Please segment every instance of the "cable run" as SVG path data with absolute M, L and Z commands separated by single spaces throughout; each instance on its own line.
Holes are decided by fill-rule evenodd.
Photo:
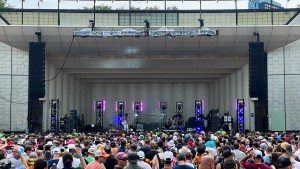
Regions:
M 9 102 L 16 104 L 28 104 L 28 102 L 23 102 L 23 103 L 11 101 L 12 100 L 7 99 L 4 97 L 0 95 L 0 99 L 1 98 L 6 101 Z
M 73 35 L 72 39 L 70 47 L 69 47 L 67 55 L 61 68 L 60 68 L 58 73 L 52 78 L 48 80 L 44 80 L 47 81 L 51 81 L 55 79 L 60 73 L 64 67 L 66 62 L 68 58 L 69 57 L 73 42 L 74 38 L 74 37 Z

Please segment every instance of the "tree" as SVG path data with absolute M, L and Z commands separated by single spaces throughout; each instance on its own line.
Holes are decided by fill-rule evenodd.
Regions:
M 159 10 L 160 8 L 156 5 L 152 6 L 154 7 L 146 7 L 145 10 Z
M 166 8 L 168 9 L 166 10 L 177 10 L 179 9 L 175 6 L 171 6 Z
M 0 8 L 5 8 L 6 6 L 6 0 L 0 0 Z
M 111 6 L 107 6 L 107 5 L 102 4 L 100 5 L 96 5 L 95 8 L 96 10 L 111 10 L 112 9 Z M 94 8 L 95 7 L 85 7 L 82 9 L 89 10 L 93 10 Z

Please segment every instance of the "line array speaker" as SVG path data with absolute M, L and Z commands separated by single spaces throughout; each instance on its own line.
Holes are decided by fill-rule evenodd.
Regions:
M 30 50 L 29 51 L 29 98 L 32 99 L 43 98 L 45 94 L 45 42 L 30 42 L 29 45 Z

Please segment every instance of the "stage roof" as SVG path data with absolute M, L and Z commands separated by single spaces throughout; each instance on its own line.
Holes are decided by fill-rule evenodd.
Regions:
M 268 52 L 277 49 L 297 40 L 300 38 L 300 26 L 234 26 L 232 27 L 213 27 L 209 29 L 219 29 L 219 35 L 209 37 L 205 36 L 193 37 L 142 37 L 127 37 L 119 38 L 111 37 L 101 38 L 97 37 L 75 38 L 74 37 L 68 60 L 64 66 L 64 72 L 85 80 L 90 83 L 149 83 L 153 82 L 158 83 L 208 83 L 223 77 L 244 67 L 248 62 L 248 42 L 255 40 L 253 34 L 256 30 L 260 35 L 260 41 L 265 43 L 265 51 Z M 14 47 L 25 51 L 29 51 L 29 42 L 37 42 L 37 37 L 34 32 L 41 31 L 42 35 L 42 41 L 46 43 L 46 53 L 48 61 L 58 69 L 62 66 L 71 44 L 74 31 L 78 31 L 84 29 L 84 27 L 42 26 L 0 26 L 0 41 Z M 125 27 L 97 27 L 95 31 L 116 30 L 123 30 Z M 199 28 L 193 27 L 172 27 L 176 30 L 194 30 Z M 143 27 L 130 27 L 136 30 L 143 30 Z M 151 27 L 152 30 L 156 30 L 160 27 Z

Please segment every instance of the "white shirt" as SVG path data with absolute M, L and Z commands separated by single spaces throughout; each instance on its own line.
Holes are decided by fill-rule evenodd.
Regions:
M 294 154 L 295 158 L 297 156 L 299 160 L 300 158 L 300 150 L 297 150 Z
M 151 169 L 151 166 L 147 163 L 143 161 L 138 161 L 137 164 L 145 169 Z
M 207 146 L 205 151 L 208 151 L 211 155 L 213 157 L 217 156 L 217 152 L 215 148 L 208 147 Z
M 80 162 L 80 160 L 76 158 L 73 157 L 72 167 L 75 168 L 77 168 L 79 166 Z M 58 159 L 60 160 L 59 161 L 57 165 L 57 168 L 60 169 L 64 168 L 63 161 L 62 157 Z

